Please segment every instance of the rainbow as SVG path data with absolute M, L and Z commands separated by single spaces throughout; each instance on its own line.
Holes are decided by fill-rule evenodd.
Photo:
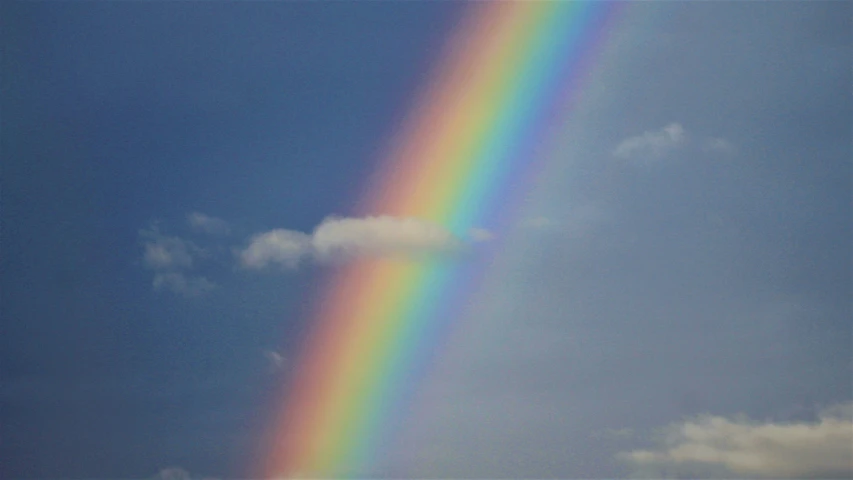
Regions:
M 442 57 L 402 126 L 393 134 L 388 151 L 354 212 L 359 216 L 384 215 L 425 220 L 438 224 L 464 239 L 473 228 L 483 227 L 498 233 L 509 224 L 513 205 L 520 199 L 554 132 L 562 125 L 618 5 L 612 2 L 473 2 L 447 44 Z M 310 333 L 305 341 L 293 381 L 264 456 L 263 477 L 302 477 L 336 478 L 375 475 L 376 468 L 389 454 L 395 434 L 405 420 L 418 384 L 476 282 L 476 272 L 457 259 L 439 256 L 414 259 L 392 258 L 354 260 L 335 273 L 320 295 Z

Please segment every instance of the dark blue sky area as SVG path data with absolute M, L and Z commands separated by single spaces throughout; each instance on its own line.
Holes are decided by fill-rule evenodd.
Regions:
M 387 133 L 402 114 L 463 5 L 444 3 L 400 3 L 76 2 L 3 2 L 2 181 L 2 298 L 0 475 L 4 478 L 144 477 L 174 463 L 200 474 L 241 476 L 250 460 L 261 412 L 259 393 L 271 383 L 258 347 L 277 348 L 291 312 L 307 293 L 305 279 L 281 278 L 264 284 L 265 291 L 281 293 L 261 307 L 251 302 L 259 287 L 246 278 L 241 288 L 246 294 L 192 306 L 152 292 L 149 275 L 140 267 L 138 231 L 156 220 L 179 227 L 188 211 L 199 210 L 230 219 L 247 233 L 281 224 L 306 230 L 330 213 L 346 214 Z

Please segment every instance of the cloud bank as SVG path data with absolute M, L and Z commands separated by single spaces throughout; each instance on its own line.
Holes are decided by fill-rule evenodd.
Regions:
M 853 478 L 853 402 L 826 409 L 820 413 L 816 422 L 785 423 L 759 423 L 740 418 L 732 420 L 717 416 L 705 416 L 667 427 L 661 444 L 657 449 L 629 451 L 620 455 L 622 459 L 655 476 L 670 474 L 706 476 L 710 472 L 725 472 L 734 476 L 774 478 Z
M 493 235 L 484 229 L 472 229 L 466 239 L 459 238 L 439 225 L 419 219 L 383 216 L 360 218 L 346 218 L 330 217 L 321 222 L 311 234 L 285 229 L 277 229 L 252 237 L 247 247 L 238 253 L 242 265 L 247 268 L 260 269 L 275 264 L 294 269 L 302 260 L 311 259 L 323 262 L 361 256 L 413 255 L 456 251 L 472 242 L 488 241 Z

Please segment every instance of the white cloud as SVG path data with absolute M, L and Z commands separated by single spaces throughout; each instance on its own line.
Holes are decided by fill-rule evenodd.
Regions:
M 718 469 L 737 476 L 787 478 L 850 478 L 853 474 L 853 402 L 829 408 L 821 412 L 816 422 L 783 423 L 755 422 L 740 418 L 732 420 L 718 416 L 704 416 L 668 427 L 663 431 L 664 437 L 659 448 L 652 450 L 637 450 L 620 454 L 621 458 L 649 472 L 664 472 L 694 475 Z
M 257 235 L 251 239 L 249 245 L 239 253 L 241 264 L 248 268 L 259 269 L 275 263 L 294 268 L 305 258 L 312 258 L 319 261 L 326 261 L 364 255 L 412 255 L 431 253 L 451 252 L 463 247 L 466 243 L 441 226 L 430 222 L 413 218 L 401 218 L 386 216 L 359 218 L 346 218 L 330 217 L 321 222 L 311 235 L 291 230 L 279 229 Z M 492 238 L 492 233 L 482 229 L 472 229 L 468 234 L 470 242 L 484 241 Z
M 293 268 L 297 266 L 301 259 L 311 251 L 311 238 L 306 234 L 292 230 L 276 229 L 253 237 L 248 247 L 239 253 L 240 260 L 243 266 L 248 268 L 259 269 L 274 263 Z
M 647 131 L 639 135 L 628 138 L 619 143 L 613 152 L 614 156 L 625 159 L 650 160 L 657 160 L 663 158 L 676 149 L 688 146 L 702 150 L 707 153 L 724 154 L 728 155 L 736 152 L 736 146 L 724 138 L 714 137 L 692 136 L 678 123 L 672 123 L 658 130 Z
M 140 236 L 147 239 L 144 244 L 143 262 L 146 267 L 153 270 L 163 270 L 188 268 L 192 266 L 193 261 L 191 251 L 196 250 L 191 243 L 176 237 L 171 237 L 163 235 L 155 228 L 140 231 Z
M 623 158 L 635 158 L 639 157 L 654 158 L 660 158 L 686 142 L 687 135 L 683 127 L 677 123 L 672 123 L 659 130 L 653 131 L 647 131 L 640 135 L 628 138 L 624 140 L 618 145 L 614 151 L 615 156 Z
M 230 233 L 230 225 L 224 220 L 197 212 L 193 212 L 187 215 L 187 222 L 190 227 L 195 230 L 213 235 L 226 235 Z
M 174 293 L 189 297 L 196 297 L 207 293 L 217 287 L 216 284 L 201 276 L 195 277 L 188 277 L 181 273 L 177 272 L 167 272 L 165 273 L 157 273 L 154 278 L 152 284 L 155 290 L 168 290 Z
M 348 256 L 352 255 L 431 252 L 452 250 L 460 246 L 461 242 L 448 231 L 437 224 L 413 218 L 401 218 L 386 216 L 360 218 L 327 218 L 316 228 L 312 237 L 312 244 L 319 259 L 327 259 L 341 255 Z

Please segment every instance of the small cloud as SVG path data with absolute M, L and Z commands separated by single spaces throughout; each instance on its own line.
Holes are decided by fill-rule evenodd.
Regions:
M 311 235 L 292 230 L 278 229 L 251 237 L 248 247 L 237 253 L 242 265 L 247 268 L 259 269 L 274 263 L 294 269 L 306 257 L 320 262 L 360 256 L 415 255 L 421 254 L 452 252 L 467 244 L 440 225 L 418 219 L 381 216 L 360 218 L 348 218 L 330 217 L 320 223 Z M 472 229 L 469 233 L 470 242 L 480 242 L 492 238 L 492 233 L 482 229 Z
M 658 159 L 663 157 L 671 151 L 679 147 L 685 143 L 687 139 L 687 134 L 683 127 L 677 123 L 672 123 L 659 130 L 653 131 L 647 131 L 638 136 L 630 137 L 620 142 L 612 154 L 618 157 L 627 159 L 634 158 L 647 158 Z
M 187 215 L 187 224 L 194 230 L 213 235 L 228 235 L 231 230 L 230 225 L 224 220 L 197 212 L 193 212 Z
M 301 232 L 282 229 L 277 229 L 252 237 L 248 247 L 239 253 L 240 262 L 244 267 L 252 269 L 260 269 L 275 263 L 294 269 L 305 255 L 311 254 L 311 240 L 309 236 Z
M 705 475 L 709 472 L 725 472 L 737 476 L 785 478 L 850 478 L 853 474 L 853 402 L 822 410 L 816 422 L 780 423 L 754 422 L 741 418 L 733 419 L 707 415 L 668 427 L 663 430 L 664 436 L 658 448 L 650 450 L 636 450 L 620 454 L 620 458 L 653 475 L 657 472 L 679 473 L 686 475 Z
M 733 154 L 736 150 L 735 146 L 726 139 L 719 137 L 705 137 L 688 135 L 687 131 L 678 123 L 672 123 L 658 130 L 645 132 L 639 135 L 625 139 L 614 149 L 613 155 L 620 158 L 629 159 L 657 160 L 665 157 L 677 148 L 688 146 L 710 153 L 725 154 Z
M 188 277 L 181 273 L 177 272 L 168 272 L 166 273 L 157 273 L 154 278 L 152 284 L 155 290 L 168 290 L 174 293 L 188 297 L 195 297 L 203 295 L 216 288 L 216 284 L 201 276 L 195 277 Z
M 177 237 L 164 235 L 156 225 L 140 231 L 140 236 L 143 240 L 143 265 L 150 270 L 154 270 L 152 285 L 155 290 L 165 290 L 188 297 L 194 297 L 202 295 L 215 288 L 215 284 L 204 277 L 198 276 L 189 276 L 184 273 L 192 269 L 195 265 L 195 260 L 206 256 L 206 252 L 191 242 Z
M 188 268 L 192 266 L 193 261 L 191 252 L 194 248 L 191 243 L 176 237 L 171 237 L 163 235 L 155 228 L 140 231 L 140 236 L 146 239 L 143 245 L 144 250 L 143 257 L 143 262 L 146 267 L 153 270 L 163 270 Z
M 274 370 L 280 370 L 285 366 L 286 362 L 285 358 L 282 355 L 275 351 L 270 350 L 266 350 L 262 353 L 267 360 L 270 366 Z

